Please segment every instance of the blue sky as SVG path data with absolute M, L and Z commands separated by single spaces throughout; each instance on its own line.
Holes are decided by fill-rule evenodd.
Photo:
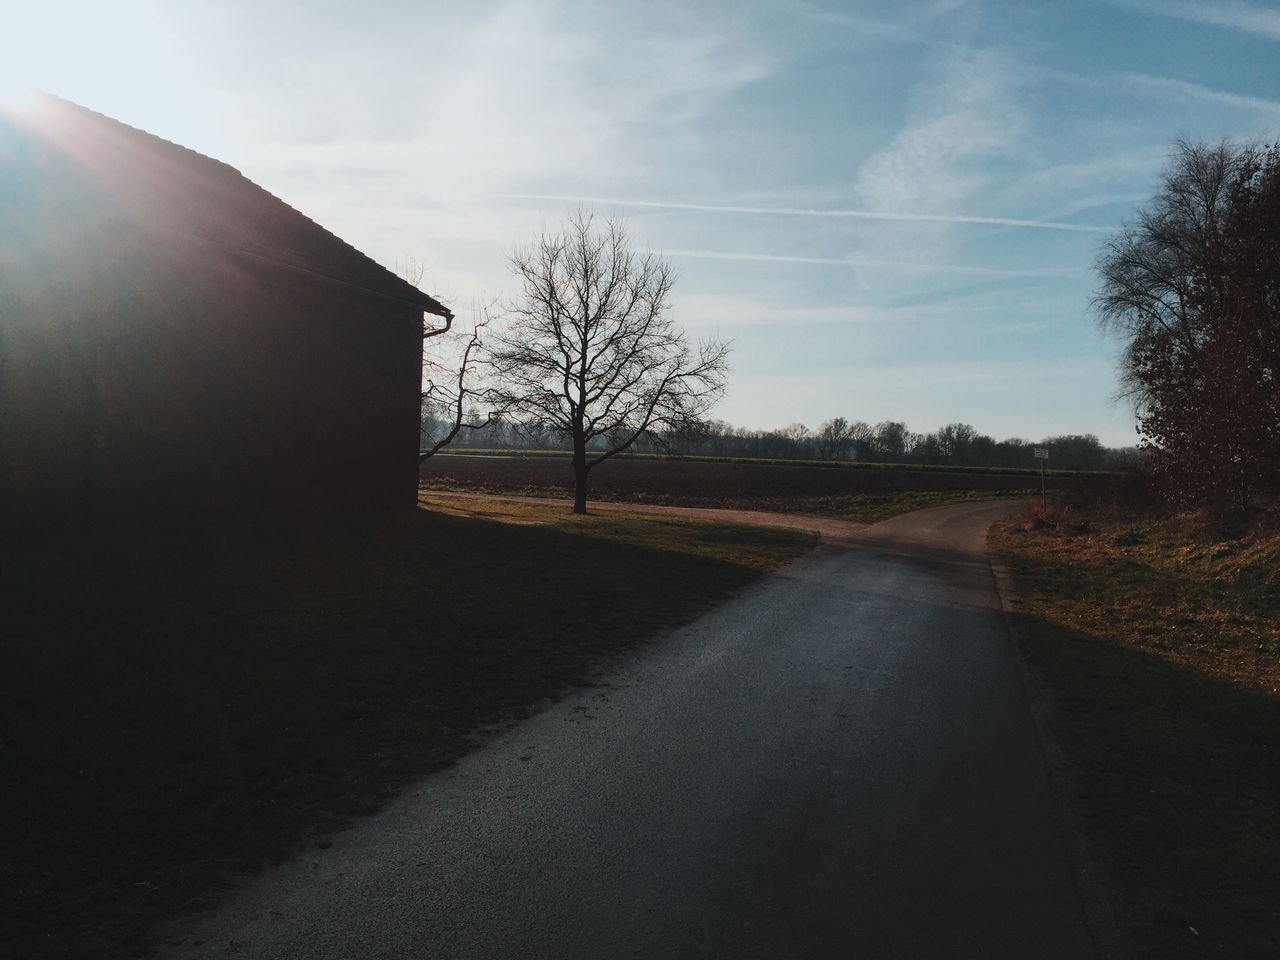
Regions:
M 678 265 L 677 316 L 692 333 L 734 339 L 734 376 L 718 414 L 735 423 L 766 428 L 829 418 L 903 419 L 918 431 L 961 419 L 1000 437 L 1092 431 L 1113 445 L 1134 441 L 1130 411 L 1113 401 L 1117 344 L 1100 336 L 1088 312 L 1098 244 L 1151 193 L 1173 138 L 1280 137 L 1280 6 L 1241 2 L 1150 2 L 694 3 L 162 2 L 7 5 L 0 82 L 38 86 L 224 160 L 385 264 L 412 257 L 427 263 L 423 287 L 459 308 L 511 291 L 504 260 L 512 245 L 585 199 L 600 212 L 624 214 L 636 243 L 664 250 Z

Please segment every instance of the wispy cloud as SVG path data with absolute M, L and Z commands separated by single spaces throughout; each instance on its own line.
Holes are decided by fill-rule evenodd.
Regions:
M 909 45 L 920 45 L 958 52 L 970 52 L 972 48 L 965 44 L 944 38 L 918 28 L 910 21 L 894 21 L 828 9 L 809 3 L 802 3 L 797 6 L 798 11 L 814 22 L 825 27 L 834 26 L 843 27 L 877 40 Z
M 1280 112 L 1280 103 L 1268 99 L 1236 94 L 1170 78 L 1136 73 L 1078 74 L 1008 57 L 1007 62 L 1010 77 L 1021 75 L 1035 79 L 1064 81 L 1098 90 L 1113 90 L 1117 83 L 1159 94 L 1174 94 L 1237 108 L 1273 113 Z M 1173 2 L 1152 3 L 1141 0 L 1102 0 L 1115 5 L 1207 24 L 1234 28 L 1280 40 L 1280 10 L 1245 3 L 1219 2 L 1200 4 Z M 801 10 L 815 21 L 849 28 L 879 39 L 899 43 L 925 45 L 962 57 L 979 57 L 992 53 L 978 46 L 950 41 L 922 31 L 906 23 L 889 21 L 802 5 Z
M 1149 0 L 1109 0 L 1115 4 L 1155 14 L 1187 20 L 1208 25 L 1230 28 L 1274 39 L 1280 39 L 1280 9 L 1236 0 L 1212 0 L 1208 2 L 1188 2 L 1184 0 L 1161 0 L 1157 3 Z
M 941 362 L 889 364 L 862 372 L 857 379 L 857 386 L 871 388 L 904 397 L 911 391 L 923 389 L 932 392 L 950 385 L 989 384 L 998 391 L 1007 390 L 1008 383 L 1020 381 L 1045 382 L 1046 372 L 1042 366 L 1015 361 L 939 361 Z M 1105 361 L 1081 360 L 1055 364 L 1052 375 L 1058 383 L 1074 380 L 1104 377 L 1111 372 Z M 840 380 L 849 378 L 844 373 L 832 373 L 822 377 L 815 375 L 813 379 L 819 395 L 834 396 L 839 394 Z M 779 390 L 762 390 L 764 385 L 773 383 L 775 378 L 766 375 L 756 377 L 757 393 L 775 403 Z M 832 383 L 822 383 L 828 377 Z M 906 404 L 898 404 L 898 410 Z
M 1127 71 L 1093 74 L 1085 74 L 1045 67 L 1026 65 L 1024 69 L 1028 77 L 1044 81 L 1057 82 L 1092 91 L 1111 93 L 1121 87 L 1133 92 L 1181 100 L 1193 100 L 1236 109 L 1274 114 L 1280 113 L 1280 101 L 1227 91 L 1170 77 Z
M 898 133 L 863 162 L 858 171 L 856 189 L 865 200 L 898 211 L 918 213 L 955 208 L 986 195 L 999 178 L 998 168 L 1019 157 L 1027 131 L 1026 112 L 1016 98 L 1011 79 L 1018 65 L 1002 54 L 982 52 L 946 59 L 930 77 L 913 87 L 910 106 Z M 1026 220 L 1016 225 L 1042 225 L 1042 221 Z
M 716 260 L 833 266 L 928 273 L 1017 278 L 1034 277 L 1038 278 L 1076 276 L 1083 272 L 1082 268 L 1069 267 L 1033 268 L 1025 269 L 900 261 L 855 257 L 837 258 L 798 256 L 711 250 L 677 250 L 664 250 L 668 256 Z
M 834 209 L 703 204 L 668 201 L 655 201 L 605 197 L 587 197 L 553 194 L 507 194 L 502 199 L 580 203 L 603 206 L 631 207 L 714 213 L 810 217 L 837 219 L 860 219 L 890 221 L 908 221 L 959 224 L 972 224 L 1095 233 L 1109 232 L 1111 228 L 1099 225 L 1067 223 L 1041 220 L 937 213 L 903 212 L 854 209 Z
M 897 298 L 892 302 L 854 302 L 817 306 L 801 303 L 768 289 L 749 294 L 720 292 L 684 293 L 678 297 L 678 309 L 683 318 L 694 318 L 701 325 L 722 325 L 734 328 L 762 326 L 813 327 L 901 327 L 905 324 L 939 326 L 963 324 L 968 328 L 990 332 L 1003 330 L 1002 324 L 1031 326 L 1050 322 L 1043 319 L 1062 307 L 1063 298 L 1037 290 L 1029 296 L 1026 289 L 1016 290 L 1006 287 L 989 287 L 980 291 L 931 297 L 922 301 L 914 298 Z
M 1084 196 L 1072 201 L 1061 207 L 1051 211 L 1050 217 L 1055 218 L 1071 216 L 1084 211 L 1108 206 L 1123 205 L 1129 208 L 1146 200 L 1148 195 L 1141 193 L 1115 193 Z
M 1131 85 L 1154 92 L 1199 100 L 1219 105 L 1280 115 L 1280 102 L 1257 97 L 1232 93 L 1173 78 L 1130 72 L 1125 72 L 1115 75 L 1121 80 Z
M 207 72 L 207 85 L 236 94 L 245 106 L 235 112 L 235 125 L 244 142 L 241 155 L 251 159 L 265 147 L 291 156 L 296 170 L 313 170 L 319 155 L 346 169 L 356 160 L 343 154 L 346 146 L 375 158 L 369 165 L 379 176 L 409 174 L 417 179 L 413 195 L 429 194 L 462 206 L 498 192 L 541 188 L 561 177 L 583 183 L 595 176 L 640 177 L 699 142 L 704 116 L 741 89 L 768 76 L 773 68 L 769 49 L 740 26 L 680 4 L 657 4 L 643 11 L 599 10 L 578 0 L 539 0 L 481 5 L 479 10 L 439 4 L 393 3 L 377 25 L 356 7 L 330 4 L 324 15 L 300 17 L 297 3 L 260 4 L 252 0 L 222 0 L 215 13 L 200 13 L 201 30 L 185 52 L 193 67 Z M 423 36 L 449 37 L 423 59 Z M 233 62 L 220 53 L 227 46 L 242 51 Z

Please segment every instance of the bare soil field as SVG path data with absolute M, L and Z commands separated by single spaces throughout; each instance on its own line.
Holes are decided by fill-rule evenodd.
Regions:
M 808 513 L 867 522 L 909 510 L 963 500 L 1015 496 L 1039 491 L 1039 478 L 989 473 L 837 469 L 696 461 L 666 461 L 618 458 L 601 464 L 591 472 L 590 495 L 593 500 L 692 507 Z M 424 489 L 564 498 L 571 495 L 572 476 L 566 459 L 444 455 L 424 462 L 420 475 Z M 1050 490 L 1062 490 L 1073 484 L 1106 481 L 1048 477 Z

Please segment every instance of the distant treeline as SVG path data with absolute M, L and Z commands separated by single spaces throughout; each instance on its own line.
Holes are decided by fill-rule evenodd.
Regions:
M 1066 470 L 1119 470 L 1135 465 L 1138 454 L 1134 448 L 1107 448 L 1092 434 L 1053 436 L 1037 441 L 1013 438 L 998 441 L 967 424 L 954 422 L 931 433 L 915 433 L 900 421 L 883 421 L 874 425 L 838 417 L 824 422 L 816 431 L 796 422 L 782 429 L 764 430 L 737 427 L 724 421 L 709 421 L 696 434 L 683 436 L 644 436 L 632 446 L 633 451 L 723 457 L 793 460 L 837 460 L 987 467 L 1035 467 L 1034 447 L 1049 448 L 1048 468 Z M 564 436 L 550 431 L 497 421 L 464 432 L 455 442 L 468 448 L 550 450 L 569 449 Z M 449 424 L 428 412 L 423 415 L 424 442 L 447 432 Z

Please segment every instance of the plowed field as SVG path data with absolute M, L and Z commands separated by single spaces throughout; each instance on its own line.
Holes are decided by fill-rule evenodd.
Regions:
M 846 469 L 696 461 L 617 459 L 600 464 L 590 475 L 590 497 L 597 500 L 664 504 L 678 506 L 805 512 L 848 519 L 873 520 L 912 509 L 963 500 L 1038 494 L 1038 478 L 1016 475 L 883 469 Z M 425 489 L 552 497 L 571 497 L 572 477 L 569 461 L 562 458 L 440 455 L 424 463 L 421 474 Z M 1050 490 L 1081 481 L 1050 477 Z

